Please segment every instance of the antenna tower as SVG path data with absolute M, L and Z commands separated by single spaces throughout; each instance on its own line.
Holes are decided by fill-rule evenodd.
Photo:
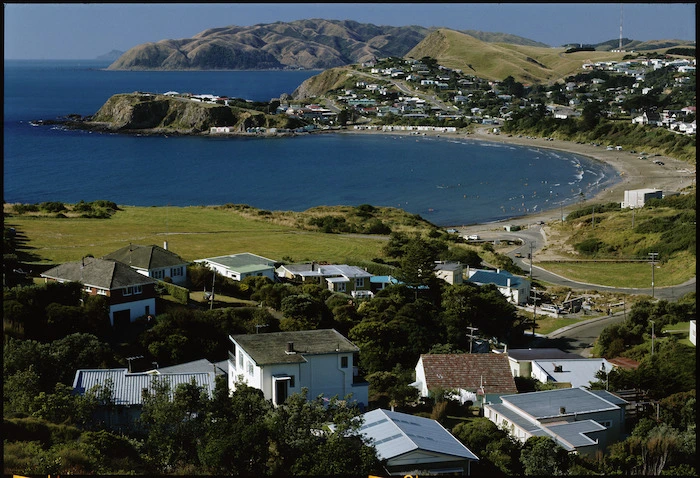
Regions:
M 620 27 L 619 46 L 619 50 L 622 50 L 623 28 L 623 6 L 621 3 L 620 8 Z

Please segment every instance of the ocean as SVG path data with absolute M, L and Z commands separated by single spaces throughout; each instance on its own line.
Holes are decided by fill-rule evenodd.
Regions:
M 112 94 L 140 91 L 159 93 L 170 91 L 223 95 L 264 102 L 293 91 L 302 82 L 318 71 L 125 72 L 104 70 L 109 63 L 94 61 L 64 61 L 14 60 L 4 62 L 4 202 L 33 203 L 56 201 L 71 203 L 102 199 L 135 206 L 246 204 L 260 209 L 302 211 L 315 206 L 368 204 L 401 208 L 443 227 L 498 221 L 569 204 L 591 197 L 617 180 L 614 168 L 580 155 L 550 150 L 471 140 L 467 136 L 446 134 L 434 136 L 325 133 L 283 138 L 136 136 L 65 130 L 56 126 L 31 126 L 33 120 L 52 119 L 70 114 L 93 115 Z

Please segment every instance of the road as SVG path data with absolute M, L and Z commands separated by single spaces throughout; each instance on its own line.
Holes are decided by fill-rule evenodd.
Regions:
M 558 348 L 565 351 L 575 353 L 585 357 L 590 357 L 592 347 L 604 328 L 613 324 L 622 322 L 627 318 L 628 311 L 615 313 L 611 316 L 593 319 L 562 328 L 551 333 L 547 336 L 539 337 L 533 341 L 531 346 L 541 348 L 545 347 L 552 348 Z
M 673 301 L 690 292 L 696 292 L 696 278 L 691 279 L 682 284 L 666 287 L 654 287 L 653 292 L 651 287 L 645 288 L 632 288 L 612 287 L 603 285 L 578 282 L 555 274 L 533 264 L 528 259 L 528 253 L 536 257 L 539 250 L 546 246 L 546 238 L 542 231 L 541 225 L 531 224 L 528 228 L 516 232 L 498 231 L 491 231 L 479 233 L 481 240 L 490 241 L 499 240 L 520 242 L 521 244 L 506 254 L 513 259 L 514 263 L 529 274 L 531 266 L 533 279 L 577 290 L 589 290 L 594 289 L 601 292 L 635 295 L 645 295 L 652 296 L 657 299 L 662 299 Z M 516 257 L 517 253 L 523 257 Z

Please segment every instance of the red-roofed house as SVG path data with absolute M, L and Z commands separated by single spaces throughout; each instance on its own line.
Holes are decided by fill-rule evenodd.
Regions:
M 485 353 L 481 354 L 427 354 L 421 355 L 415 369 L 416 380 L 412 385 L 419 389 L 421 396 L 427 397 L 437 390 L 455 390 L 460 396 L 472 401 L 476 405 L 480 406 L 488 402 L 500 403 L 500 396 L 517 393 L 517 388 L 509 364 L 508 357 L 502 354 Z

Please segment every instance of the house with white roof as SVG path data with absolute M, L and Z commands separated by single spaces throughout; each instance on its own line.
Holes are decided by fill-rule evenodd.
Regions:
M 240 254 L 227 255 L 195 260 L 194 262 L 202 264 L 219 274 L 237 281 L 241 281 L 247 277 L 266 277 L 273 281 L 275 280 L 275 261 L 255 254 L 247 253 L 238 253 Z
M 463 275 L 463 267 L 461 263 L 457 262 L 437 262 L 434 269 L 435 276 L 443 280 L 452 285 L 458 284 L 462 284 L 464 280 Z
M 238 382 L 261 390 L 266 398 L 276 405 L 282 404 L 290 394 L 302 392 L 302 388 L 308 389 L 308 398 L 314 398 L 322 395 L 329 399 L 336 396 L 342 400 L 350 394 L 352 400 L 363 406 L 368 405 L 368 384 L 358 376 L 355 358 L 360 349 L 334 329 L 319 329 L 315 330 L 235 335 L 228 336 L 232 344 L 232 349 L 229 353 L 228 368 L 229 389 L 234 391 Z
M 498 269 L 495 271 L 488 270 L 474 269 L 467 267 L 467 280 L 478 285 L 482 285 L 493 284 L 508 300 L 508 301 L 517 305 L 522 305 L 526 303 L 530 294 L 531 285 L 528 279 L 514 275 L 506 271 Z
M 572 387 L 590 387 L 590 383 L 598 381 L 597 375 L 601 370 L 607 374 L 613 369 L 613 365 L 604 358 L 581 358 L 583 359 L 536 360 L 532 361 L 532 368 L 531 377 L 543 383 L 557 383 L 558 385 Z
M 353 296 L 367 296 L 371 295 L 371 289 L 370 280 L 373 275 L 360 267 L 347 265 L 317 264 L 315 261 L 310 263 L 294 264 L 285 264 L 280 266 L 276 269 L 276 273 L 279 278 L 298 282 L 309 283 L 316 283 L 334 292 L 339 292 L 349 294 Z
M 363 424 L 359 431 L 376 449 L 378 458 L 383 461 L 386 472 L 390 475 L 410 475 L 415 476 L 445 474 L 471 475 L 471 464 L 479 461 L 478 457 L 435 420 L 403 413 L 379 409 L 362 414 Z
M 505 349 L 502 353 L 507 356 L 513 377 L 524 377 L 528 378 L 532 377 L 532 363 L 538 361 L 575 360 L 583 359 L 585 358 L 577 354 L 563 351 L 557 348 L 529 348 L 525 349 Z
M 599 452 L 603 452 L 611 444 L 624 438 L 625 411 L 626 401 L 609 392 L 602 390 L 593 391 L 577 387 L 501 396 L 501 403 L 484 405 L 484 416 L 500 427 L 507 429 L 511 435 L 523 443 L 532 436 L 543 436 L 551 438 L 560 446 L 570 452 L 594 456 Z
M 621 204 L 621 209 L 630 208 L 628 209 L 642 208 L 649 199 L 662 199 L 663 195 L 661 190 L 653 188 L 643 188 L 645 189 L 625 190 L 622 203 Z

